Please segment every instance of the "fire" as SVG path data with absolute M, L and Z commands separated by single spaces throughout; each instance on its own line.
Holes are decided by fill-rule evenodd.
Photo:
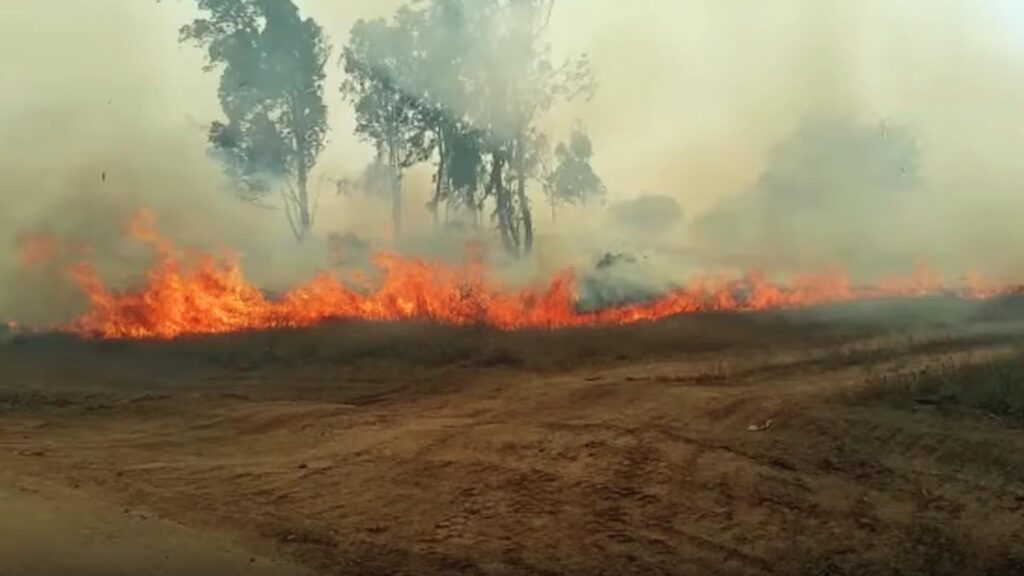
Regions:
M 152 247 L 157 257 L 141 286 L 121 291 L 108 288 L 89 261 L 78 262 L 67 271 L 89 302 L 88 311 L 62 328 L 68 331 L 100 339 L 150 338 L 169 339 L 188 334 L 207 334 L 282 327 L 304 327 L 331 319 L 350 318 L 384 321 L 423 319 L 454 325 L 487 324 L 501 329 L 550 328 L 649 321 L 672 315 L 704 311 L 751 310 L 800 307 L 855 299 L 952 293 L 967 297 L 989 297 L 1006 292 L 973 273 L 960 291 L 946 290 L 937 274 L 921 266 L 908 278 L 889 278 L 873 288 L 856 288 L 843 269 L 794 278 L 789 285 L 774 284 L 757 271 L 733 278 L 718 276 L 694 279 L 687 286 L 652 301 L 585 312 L 578 310 L 574 276 L 570 271 L 558 275 L 543 286 L 524 290 L 508 290 L 487 279 L 477 257 L 460 266 L 426 262 L 387 252 L 376 252 L 372 262 L 381 272 L 381 280 L 373 286 L 356 288 L 325 271 L 276 298 L 270 298 L 246 279 L 235 255 L 186 254 L 158 232 L 153 214 L 143 211 L 132 217 L 127 230 L 133 238 Z M 26 261 L 39 261 L 52 253 L 54 243 L 27 241 L 22 251 L 30 256 Z

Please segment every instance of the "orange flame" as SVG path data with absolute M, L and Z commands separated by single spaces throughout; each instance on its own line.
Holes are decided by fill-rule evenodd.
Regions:
M 453 325 L 486 324 L 502 329 L 550 328 L 649 321 L 673 315 L 703 311 L 752 310 L 799 307 L 855 299 L 952 293 L 967 297 L 989 297 L 1007 292 L 972 274 L 961 291 L 947 291 L 936 273 L 920 265 L 910 278 L 889 278 L 874 288 L 855 288 L 843 269 L 795 278 L 788 286 L 773 284 L 757 270 L 736 279 L 718 276 L 695 279 L 686 286 L 651 301 L 586 312 L 578 310 L 574 275 L 566 271 L 537 289 L 507 290 L 486 279 L 478 257 L 461 266 L 430 263 L 387 252 L 377 252 L 372 259 L 383 275 L 376 287 L 358 291 L 326 271 L 272 300 L 247 280 L 234 256 L 185 255 L 157 231 L 155 216 L 146 211 L 136 214 L 128 225 L 130 236 L 155 248 L 157 262 L 147 270 L 145 285 L 123 291 L 111 290 L 99 277 L 93 264 L 84 261 L 69 269 L 70 276 L 87 298 L 91 308 L 63 329 L 95 338 L 173 338 L 188 334 L 206 334 L 281 327 L 303 327 L 330 319 L 347 318 L 387 321 L 410 319 L 427 319 Z

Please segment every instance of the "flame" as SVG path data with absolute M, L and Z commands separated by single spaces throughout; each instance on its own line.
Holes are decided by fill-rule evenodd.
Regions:
M 935 272 L 922 265 L 908 278 L 888 278 L 871 288 L 856 288 L 841 267 L 819 274 L 796 277 L 787 286 L 769 282 L 763 273 L 755 270 L 739 277 L 717 275 L 694 279 L 685 286 L 651 301 L 591 311 L 578 311 L 574 275 L 568 271 L 558 275 L 542 286 L 524 290 L 507 290 L 485 277 L 477 249 L 462 267 L 428 262 L 378 251 L 371 260 L 381 273 L 381 280 L 373 286 L 364 278 L 352 285 L 325 271 L 276 298 L 270 298 L 245 278 L 237 257 L 231 254 L 214 255 L 183 252 L 158 232 L 153 214 L 143 210 L 132 217 L 127 228 L 131 237 L 152 247 L 157 255 L 141 286 L 120 291 L 107 287 L 90 261 L 81 261 L 67 271 L 89 302 L 88 311 L 62 328 L 92 338 L 111 339 L 155 338 L 170 339 L 189 334 L 207 334 L 282 327 L 304 327 L 331 319 L 350 318 L 384 321 L 423 319 L 454 325 L 487 324 L 501 329 L 550 328 L 649 321 L 673 315 L 703 311 L 756 310 L 799 307 L 864 298 L 953 294 L 971 298 L 990 297 L 1008 292 L 972 272 L 961 289 L 949 291 Z M 28 244 L 28 255 L 48 254 L 47 244 Z

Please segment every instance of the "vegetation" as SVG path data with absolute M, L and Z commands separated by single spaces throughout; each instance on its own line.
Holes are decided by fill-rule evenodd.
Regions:
M 556 208 L 559 204 L 586 205 L 588 200 L 603 199 L 606 194 L 606 187 L 591 165 L 593 147 L 590 138 L 581 127 L 575 127 L 568 142 L 559 144 L 555 150 L 556 166 L 546 178 L 545 189 L 554 216 Z
M 394 233 L 398 235 L 401 229 L 402 193 L 402 174 L 405 169 L 428 158 L 432 150 L 432 142 L 428 142 L 425 116 L 428 112 L 421 99 L 399 84 L 416 74 L 414 24 L 405 21 L 413 13 L 403 9 L 393 25 L 383 20 L 357 22 L 352 30 L 350 44 L 344 48 L 342 60 L 347 79 L 342 86 L 342 94 L 353 103 L 357 119 L 356 134 L 374 145 L 377 155 L 365 174 L 371 191 L 385 191 L 392 203 L 392 221 Z
M 887 373 L 873 377 L 866 391 L 868 399 L 879 400 L 901 409 L 913 409 L 930 406 L 942 410 L 967 409 L 981 411 L 992 417 L 1019 425 L 1024 425 L 1024 352 L 1007 357 L 995 358 L 980 362 L 940 362 L 920 370 Z
M 322 29 L 310 17 L 303 20 L 292 0 L 197 0 L 199 9 L 207 15 L 183 26 L 179 34 L 182 42 L 192 42 L 207 49 L 207 71 L 222 68 L 218 96 L 226 120 L 213 122 L 209 132 L 210 149 L 222 162 L 227 172 L 247 199 L 255 200 L 277 191 L 281 193 L 288 221 L 297 239 L 302 240 L 310 233 L 315 213 L 315 201 L 311 201 L 308 189 L 309 175 L 323 149 L 327 132 L 327 110 L 323 98 L 324 67 L 331 50 Z
M 374 159 L 359 178 L 341 182 L 338 190 L 346 192 L 356 187 L 387 197 L 391 203 L 393 234 L 401 235 L 403 207 L 403 176 L 410 167 L 429 161 L 434 163 L 432 198 L 428 204 L 437 225 L 468 217 L 475 227 L 484 224 L 486 208 L 510 254 L 527 255 L 533 247 L 534 225 L 528 190 L 532 183 L 542 184 L 552 204 L 581 203 L 604 195 L 604 185 L 591 167 L 592 146 L 582 127 L 555 149 L 556 167 L 547 172 L 548 139 L 539 127 L 540 119 L 557 103 L 592 94 L 596 86 L 586 57 L 554 62 L 545 36 L 554 0 L 413 0 L 388 19 L 361 20 L 354 25 L 339 62 L 346 76 L 339 92 L 355 109 L 357 138 L 374 146 Z M 207 49 L 207 70 L 221 69 L 219 96 L 225 119 L 213 123 L 209 133 L 210 147 L 246 199 L 257 200 L 279 191 L 292 229 L 300 240 L 310 233 L 317 206 L 308 191 L 309 174 L 324 146 L 327 129 L 323 86 L 330 47 L 321 29 L 311 18 L 302 18 L 292 0 L 196 0 L 204 16 L 181 28 L 180 39 Z
M 344 49 L 343 64 L 348 77 L 341 91 L 355 107 L 358 135 L 376 147 L 378 165 L 384 167 L 392 202 L 395 232 L 400 230 L 403 169 L 428 159 L 436 161 L 433 197 L 428 205 L 438 222 L 465 213 L 479 226 L 487 200 L 494 207 L 490 215 L 510 253 L 529 254 L 533 244 L 533 218 L 527 190 L 530 181 L 545 183 L 551 178 L 544 170 L 548 140 L 538 127 L 539 118 L 556 102 L 593 92 L 594 85 L 586 58 L 555 64 L 544 38 L 553 0 L 432 0 L 403 6 L 391 20 L 360 21 L 354 25 L 349 45 Z M 590 142 L 580 132 L 573 144 L 563 148 L 562 175 L 582 162 L 589 168 Z M 566 177 L 558 176 L 558 193 L 577 194 Z M 600 188 L 599 179 L 587 185 Z

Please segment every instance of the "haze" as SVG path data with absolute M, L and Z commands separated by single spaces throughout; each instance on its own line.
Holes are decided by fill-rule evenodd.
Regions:
M 865 225 L 845 229 L 863 249 L 861 261 L 892 250 L 908 261 L 919 257 L 952 268 L 983 267 L 1004 275 L 1017 272 L 1024 239 L 1016 218 L 1024 204 L 1018 189 L 1024 168 L 1015 156 L 1024 146 L 1024 36 L 1024 6 L 1012 0 L 967 2 L 928 0 L 843 1 L 795 0 L 769 2 L 653 0 L 618 2 L 557 0 L 549 37 L 559 54 L 589 53 L 600 88 L 592 101 L 559 107 L 546 122 L 557 139 L 578 119 L 587 125 L 594 143 L 596 168 L 607 184 L 611 203 L 649 193 L 676 197 L 687 219 L 666 243 L 726 256 L 755 254 L 761 262 L 811 244 L 814 260 L 835 261 L 833 223 L 853 219 Z M 26 228 L 88 229 L 94 236 L 112 232 L 119 208 L 136 202 L 153 206 L 176 234 L 198 244 L 267 245 L 286 251 L 289 240 L 281 217 L 242 204 L 225 194 L 219 168 L 206 153 L 205 126 L 220 115 L 216 100 L 217 75 L 203 73 L 200 51 L 177 43 L 178 27 L 196 14 L 193 2 L 122 0 L 6 0 L 0 9 L 0 241 L 7 246 Z M 767 242 L 743 216 L 707 220 L 726 200 L 754 193 L 771 160 L 771 151 L 814 118 L 856 126 L 897 125 L 911 133 L 919 148 L 919 184 L 899 198 L 878 198 L 875 190 L 842 190 L 868 198 L 856 211 L 823 209 L 805 231 Z M 304 14 L 316 17 L 336 46 L 326 90 L 331 120 L 330 142 L 312 179 L 345 177 L 361 170 L 372 152 L 352 135 L 352 111 L 337 93 L 342 71 L 333 62 L 355 20 L 391 14 L 400 1 L 296 0 Z M 339 197 L 326 190 L 317 224 L 317 234 L 352 231 L 372 236 L 387 207 L 367 199 Z M 571 230 L 594 241 L 602 211 L 571 212 L 554 226 L 544 209 L 537 209 L 540 234 L 556 235 Z M 429 230 L 429 216 L 422 207 L 430 188 L 428 168 L 409 178 L 406 218 L 415 233 Z M 9 296 L 15 291 L 16 265 L 5 250 L 0 265 Z M 268 268 L 300 267 L 292 258 L 263 255 Z

